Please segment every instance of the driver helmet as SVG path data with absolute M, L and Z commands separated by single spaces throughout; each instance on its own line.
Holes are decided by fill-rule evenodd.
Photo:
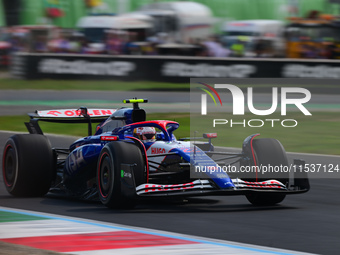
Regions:
M 139 127 L 134 129 L 134 136 L 143 141 L 148 140 L 155 140 L 156 131 L 154 127 Z

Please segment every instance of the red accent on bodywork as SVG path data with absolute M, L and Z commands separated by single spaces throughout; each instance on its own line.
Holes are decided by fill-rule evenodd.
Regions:
M 59 111 L 54 110 L 50 111 L 46 114 L 49 115 L 58 116 L 59 114 L 63 114 Z
M 206 133 L 204 134 L 205 138 L 217 138 L 217 133 Z
M 160 191 L 167 191 L 182 190 L 191 189 L 195 187 L 194 183 L 192 182 L 188 183 L 180 184 L 159 185 L 155 184 L 150 186 L 149 185 L 145 185 L 145 193 L 154 192 L 157 190 Z
M 102 136 L 100 137 L 101 141 L 115 141 L 119 140 L 119 137 L 117 136 Z
M 136 122 L 132 124 L 126 125 L 127 126 L 133 126 L 141 124 L 156 124 L 160 126 L 161 127 L 166 130 L 166 126 L 169 124 L 175 124 L 179 125 L 178 122 L 165 120 L 153 120 L 155 121 L 150 121 Z

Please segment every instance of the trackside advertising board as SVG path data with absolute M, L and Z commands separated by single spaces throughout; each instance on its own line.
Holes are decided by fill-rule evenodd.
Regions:
M 335 60 L 320 60 L 286 59 L 274 58 L 270 59 L 260 58 L 223 58 L 201 57 L 165 56 L 124 56 L 67 54 L 45 54 L 23 53 L 17 53 L 12 57 L 11 64 L 11 73 L 13 77 L 27 79 L 79 79 L 83 80 L 92 79 L 96 80 L 100 79 L 109 80 L 144 80 L 168 82 L 188 83 L 190 78 L 200 77 L 223 78 L 303 78 L 336 79 L 340 78 L 340 62 Z

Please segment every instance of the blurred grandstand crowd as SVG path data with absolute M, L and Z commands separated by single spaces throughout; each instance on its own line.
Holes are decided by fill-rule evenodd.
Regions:
M 256 58 L 271 57 L 306 58 L 311 59 L 340 59 L 340 54 L 339 44 L 340 40 L 340 23 L 334 17 L 321 15 L 317 12 L 311 12 L 307 18 L 295 18 L 287 24 L 273 20 L 250 20 L 228 22 L 218 35 L 211 35 L 211 17 L 207 15 L 200 17 L 201 21 L 205 18 L 205 26 L 196 26 L 199 21 L 191 20 L 185 20 L 187 26 L 182 28 L 177 24 L 184 23 L 178 21 L 165 10 L 157 10 L 157 14 L 150 23 L 151 17 L 139 13 L 131 15 L 114 17 L 84 17 L 80 23 L 83 27 L 76 29 L 64 29 L 51 25 L 35 25 L 17 26 L 0 29 L 0 48 L 1 64 L 6 65 L 10 54 L 16 52 L 45 53 L 127 55 L 163 55 L 186 56 L 215 57 L 252 57 Z M 101 21 L 129 29 L 99 29 L 91 24 Z M 156 19 L 160 14 L 164 15 L 160 21 Z M 158 23 L 163 25 L 160 30 Z M 148 33 L 151 28 L 154 33 Z
M 198 39 L 192 40 L 187 44 L 183 44 L 177 43 L 165 33 L 160 33 L 143 41 L 138 41 L 136 32 L 121 31 L 117 30 L 107 31 L 104 42 L 94 43 L 87 40 L 83 33 L 77 32 L 64 32 L 58 31 L 58 36 L 51 39 L 43 35 L 36 36 L 35 40 L 31 40 L 30 35 L 27 30 L 21 28 L 11 33 L 3 33 L 0 44 L 0 50 L 5 51 L 12 52 L 51 53 L 92 54 L 127 55 L 170 55 L 193 56 L 222 57 L 287 57 L 284 51 L 281 55 L 275 55 L 272 43 L 267 40 L 261 39 L 250 41 L 245 36 L 241 36 L 231 43 L 225 40 L 225 38 L 217 35 L 208 36 L 205 40 Z M 300 38 L 303 42 L 297 50 L 300 58 L 321 59 L 336 59 L 338 54 L 338 49 L 336 43 L 331 39 L 323 39 L 319 38 L 317 46 L 309 37 Z
M 200 56 L 225 57 L 233 55 L 242 56 L 242 49 L 235 49 L 234 52 L 223 45 L 217 36 L 211 36 L 202 41 L 200 40 L 193 41 L 188 44 L 180 44 L 174 43 L 172 39 L 165 33 L 160 33 L 156 36 L 151 37 L 144 41 L 136 41 L 137 34 L 133 32 L 120 31 L 110 31 L 106 33 L 105 41 L 98 43 L 89 42 L 83 34 L 79 32 L 59 34 L 56 38 L 49 40 L 43 36 L 38 36 L 34 42 L 30 43 L 24 35 L 18 34 L 13 36 L 7 41 L 11 47 L 12 52 L 50 53 L 65 53 L 88 54 L 132 55 L 177 55 Z M 242 45 L 244 43 L 240 41 Z

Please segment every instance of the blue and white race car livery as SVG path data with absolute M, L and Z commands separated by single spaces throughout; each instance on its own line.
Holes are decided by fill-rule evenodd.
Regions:
M 262 139 L 257 138 L 258 134 L 252 135 L 244 139 L 241 153 L 217 152 L 210 140 L 218 136 L 214 133 L 208 133 L 203 135 L 209 142 L 192 142 L 189 138 L 177 139 L 173 133 L 180 127 L 178 122 L 166 120 L 146 121 L 146 112 L 139 107 L 139 103 L 146 103 L 146 99 L 129 99 L 122 102 L 134 104 L 132 108 L 109 109 L 89 109 L 85 108 L 42 111 L 30 114 L 30 121 L 25 124 L 30 134 L 15 135 L 9 138 L 4 147 L 3 162 L 3 175 L 5 186 L 9 193 L 15 196 L 40 196 L 52 192 L 82 199 L 100 200 L 106 206 L 112 208 L 132 208 L 137 202 L 150 197 L 183 197 L 211 195 L 245 195 L 253 205 L 272 205 L 281 202 L 287 194 L 303 193 L 309 191 L 309 181 L 304 171 L 293 177 L 283 171 L 273 179 L 262 172 L 244 176 L 240 171 L 229 173 L 221 169 L 249 167 L 256 167 L 269 164 L 280 167 L 288 166 L 287 156 L 280 142 L 275 139 L 266 138 Z M 77 140 L 67 148 L 52 148 L 49 141 L 44 135 L 38 123 L 40 121 L 71 123 L 88 123 L 88 136 Z M 92 133 L 92 123 L 99 123 L 93 135 Z M 295 161 L 297 165 L 302 165 L 301 161 Z

